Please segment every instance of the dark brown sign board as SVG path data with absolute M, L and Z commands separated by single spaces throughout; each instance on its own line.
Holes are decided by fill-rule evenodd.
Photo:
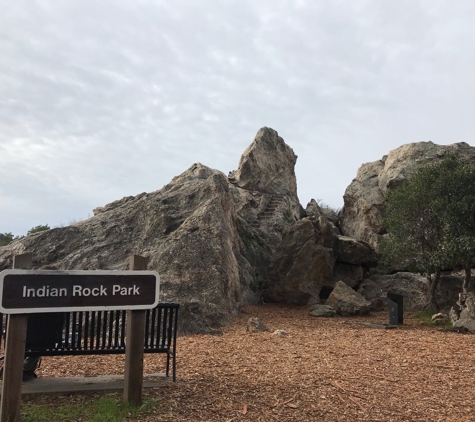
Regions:
M 0 272 L 0 312 L 7 314 L 16 314 L 89 310 L 93 311 L 125 309 L 131 310 L 150 309 L 158 305 L 159 299 L 159 274 L 154 271 L 113 271 L 91 270 L 58 271 L 46 270 L 28 270 L 14 269 Z

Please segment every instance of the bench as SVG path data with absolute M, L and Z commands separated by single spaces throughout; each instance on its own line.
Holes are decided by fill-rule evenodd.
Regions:
M 38 314 L 30 314 L 28 326 L 31 327 L 30 320 L 37 327 L 41 326 L 42 330 L 32 329 L 27 329 L 27 337 L 25 351 L 25 356 L 39 356 L 89 355 L 112 354 L 125 354 L 126 342 L 126 320 L 127 310 L 113 310 L 111 311 L 90 311 Z M 169 376 L 171 360 L 172 380 L 176 382 L 176 341 L 179 304 L 162 302 L 155 308 L 146 310 L 144 353 L 163 353 L 167 354 L 166 365 L 166 376 Z M 46 327 L 42 327 L 41 322 L 42 317 L 47 321 L 46 316 L 52 317 L 59 321 L 59 329 L 54 330 L 54 323 L 48 322 Z M 2 327 L 6 327 L 7 320 L 6 315 L 0 313 L 0 322 Z

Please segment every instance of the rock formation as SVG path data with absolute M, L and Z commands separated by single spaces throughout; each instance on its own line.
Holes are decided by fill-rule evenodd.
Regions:
M 11 268 L 13 255 L 33 251 L 35 268 L 51 263 L 62 269 L 97 269 L 126 270 L 128 256 L 135 254 L 149 257 L 149 269 L 159 271 L 161 278 L 161 301 L 178 301 L 181 305 L 179 324 L 180 333 L 212 332 L 230 322 L 241 306 L 269 300 L 302 305 L 314 304 L 313 314 L 328 313 L 319 308 L 320 299 L 326 299 L 341 314 L 366 313 L 371 305 L 375 310 L 387 305 L 382 297 L 388 292 L 404 294 L 406 309 L 420 309 L 424 302 L 426 281 L 418 275 L 403 273 L 367 277 L 369 269 L 377 264 L 378 256 L 374 249 L 383 233 L 381 225 L 385 212 L 384 195 L 386 191 L 403 183 L 412 175 L 417 167 L 441 158 L 446 151 L 475 161 L 475 149 L 464 143 L 442 146 L 427 142 L 405 145 L 391 152 L 380 160 L 362 165 L 344 194 L 345 205 L 339 215 L 313 200 L 303 209 L 297 196 L 297 184 L 294 169 L 297 157 L 275 130 L 262 128 L 240 159 L 238 168 L 227 177 L 221 172 L 197 163 L 156 192 L 127 197 L 95 209 L 93 217 L 68 227 L 58 228 L 17 239 L 5 247 L 0 247 L 0 270 Z M 455 303 L 454 287 L 460 279 L 442 281 L 438 294 L 439 304 L 445 306 Z M 359 294 L 363 294 L 370 302 L 365 302 Z
M 128 256 L 135 254 L 149 257 L 149 269 L 159 271 L 161 278 L 161 301 L 178 301 L 181 305 L 179 324 L 180 333 L 212 332 L 230 322 L 241 306 L 268 300 L 302 305 L 315 304 L 311 311 L 316 315 L 333 313 L 318 305 L 323 297 L 342 316 L 387 307 L 384 296 L 388 292 L 404 294 L 405 309 L 420 310 L 425 302 L 426 281 L 421 277 L 413 274 L 373 275 L 368 279 L 369 269 L 377 264 L 378 256 L 374 249 L 383 233 L 381 225 L 385 212 L 384 193 L 409 179 L 417 167 L 441 158 L 446 151 L 475 161 L 475 149 L 464 143 L 442 146 L 427 142 L 405 145 L 391 152 L 380 160 L 362 165 L 344 194 L 345 205 L 339 215 L 313 200 L 303 209 L 297 196 L 297 184 L 294 169 L 297 157 L 275 130 L 262 128 L 240 159 L 237 170 L 230 172 L 228 177 L 199 163 L 195 164 L 158 191 L 127 197 L 95 209 L 93 217 L 68 227 L 58 228 L 17 239 L 5 247 L 0 247 L 0 270 L 11 268 L 13 255 L 33 251 L 35 268 L 51 263 L 63 269 L 97 269 L 126 270 Z M 444 276 L 437 294 L 441 307 L 455 303 L 459 279 Z M 360 293 L 370 301 L 365 302 Z
M 182 332 L 204 332 L 228 323 L 238 307 L 244 304 L 255 303 L 257 287 L 254 282 L 251 266 L 244 256 L 244 245 L 237 230 L 234 204 L 229 184 L 225 175 L 200 164 L 195 164 L 159 191 L 127 198 L 94 210 L 94 217 L 65 228 L 57 228 L 20 239 L 0 250 L 0 268 L 11 268 L 12 253 L 16 254 L 28 251 L 34 253 L 34 267 L 53 263 L 64 269 L 97 269 L 126 270 L 127 257 L 132 254 L 142 255 L 149 258 L 149 269 L 157 270 L 161 276 L 161 301 L 178 301 L 181 305 L 179 324 Z
M 419 167 L 441 160 L 445 153 L 451 153 L 467 160 L 475 161 L 475 148 L 463 142 L 450 145 L 437 145 L 429 141 L 408 144 L 391 151 L 388 155 L 377 161 L 364 164 L 360 167 L 355 178 L 347 188 L 344 195 L 344 205 L 339 215 L 340 219 L 339 224 L 341 230 L 344 235 L 369 243 L 373 248 L 377 248 L 380 238 L 384 233 L 382 226 L 382 220 L 385 216 L 385 209 L 384 196 L 387 190 L 397 187 L 406 182 Z
M 13 255 L 28 252 L 34 253 L 34 268 L 53 263 L 62 269 L 97 269 L 126 270 L 128 256 L 133 254 L 149 257 L 149 269 L 159 271 L 161 278 L 161 301 L 178 301 L 181 305 L 179 323 L 181 333 L 211 332 L 228 323 L 241 306 L 258 303 L 264 290 L 275 287 L 269 276 L 269 268 L 274 254 L 281 243 L 283 235 L 305 215 L 297 196 L 294 168 L 297 157 L 273 129 L 262 128 L 241 158 L 238 169 L 229 176 L 198 163 L 176 177 L 159 191 L 127 197 L 96 209 L 92 218 L 64 228 L 57 228 L 19 239 L 0 249 L 0 269 L 11 268 Z M 299 263 L 313 262 L 316 266 L 309 273 L 331 274 L 331 259 L 323 258 L 324 269 L 319 269 L 320 261 L 314 259 L 314 254 L 327 253 L 325 247 L 310 243 L 302 249 L 290 250 L 297 256 L 289 259 L 296 264 L 290 273 L 307 281 L 306 271 L 299 268 Z M 295 296 L 306 294 L 306 281 L 302 281 L 304 293 L 297 285 Z M 318 288 L 312 294 L 318 294 Z

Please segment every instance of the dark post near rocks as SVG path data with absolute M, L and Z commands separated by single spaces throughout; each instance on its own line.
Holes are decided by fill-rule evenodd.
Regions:
M 389 309 L 389 325 L 396 325 L 403 324 L 403 296 L 398 294 L 388 293 L 387 294 Z
M 1 404 L 1 422 L 15 422 L 20 420 L 21 390 L 22 386 L 23 364 L 25 348 L 28 314 L 13 314 L 8 316 L 7 323 L 7 330 L 5 344 L 5 354 Z M 25 253 L 25 254 L 14 256 L 13 265 L 13 269 L 31 269 L 32 263 L 32 253 Z

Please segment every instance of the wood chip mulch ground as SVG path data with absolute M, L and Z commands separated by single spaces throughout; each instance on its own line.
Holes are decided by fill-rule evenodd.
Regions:
M 307 315 L 307 308 L 266 305 L 248 307 L 219 335 L 196 335 L 178 338 L 178 381 L 164 388 L 146 391 L 144 396 L 158 398 L 160 403 L 151 414 L 135 420 L 152 421 L 216 421 L 227 422 L 252 421 L 475 421 L 475 336 L 444 331 L 437 327 L 426 327 L 420 319 L 406 315 L 405 324 L 392 330 L 370 328 L 358 323 L 363 322 L 388 323 L 387 313 L 351 318 L 316 318 Z M 123 356 L 44 357 L 39 376 L 76 376 L 123 373 Z M 165 357 L 146 355 L 145 373 L 163 372 Z M 270 332 L 246 333 L 245 328 L 249 317 L 257 317 L 270 328 Z M 58 402 L 75 399 L 70 396 L 54 398 Z M 285 330 L 286 335 L 273 334 L 273 330 Z

